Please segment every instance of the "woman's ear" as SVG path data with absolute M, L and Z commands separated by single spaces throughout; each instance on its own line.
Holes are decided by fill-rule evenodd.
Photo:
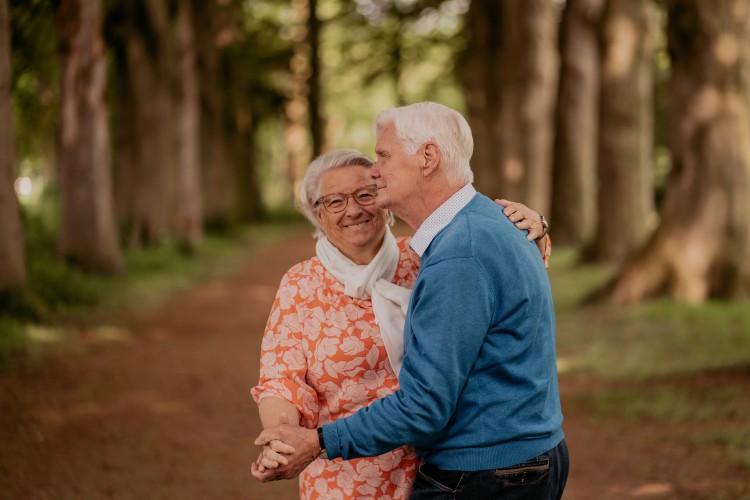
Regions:
M 436 143 L 432 141 L 428 141 L 423 146 L 422 163 L 421 167 L 423 176 L 427 177 L 433 173 L 438 167 L 440 163 L 441 155 L 440 149 Z

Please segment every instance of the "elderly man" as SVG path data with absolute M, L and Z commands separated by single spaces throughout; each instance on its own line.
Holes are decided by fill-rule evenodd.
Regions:
M 277 470 L 253 465 L 253 475 L 262 481 L 295 476 L 320 453 L 330 459 L 378 455 L 409 442 L 423 459 L 411 498 L 503 498 L 560 499 L 567 479 L 569 460 L 563 433 L 556 367 L 554 313 L 548 278 L 536 248 L 501 213 L 502 208 L 473 189 L 469 161 L 474 147 L 469 125 L 459 113 L 442 105 L 427 102 L 385 110 L 374 121 L 377 162 L 370 172 L 378 188 L 377 204 L 392 211 L 416 230 L 410 246 L 421 258 L 421 267 L 408 308 L 404 336 L 405 352 L 400 374 L 400 390 L 349 416 L 314 430 L 285 425 L 263 431 L 255 444 L 271 444 L 277 453 L 264 464 Z

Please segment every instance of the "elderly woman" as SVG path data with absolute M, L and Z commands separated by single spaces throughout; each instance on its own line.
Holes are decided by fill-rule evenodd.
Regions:
M 261 349 L 260 381 L 251 393 L 258 404 L 262 426 L 268 428 L 283 422 L 312 428 L 349 415 L 398 389 L 397 371 L 400 364 L 399 339 L 403 325 L 403 312 L 419 268 L 419 258 L 408 249 L 409 238 L 395 238 L 389 229 L 390 213 L 374 205 L 378 192 L 369 175 L 373 161 L 355 150 L 340 150 L 320 156 L 309 166 L 300 189 L 301 210 L 317 229 L 316 256 L 292 267 L 283 277 L 267 323 Z M 411 446 L 404 446 L 377 457 L 348 460 L 316 460 L 299 475 L 300 497 L 332 499 L 371 497 L 399 499 L 408 498 L 417 469 L 418 459 Z M 511 204 L 507 210 L 520 229 L 534 226 L 534 233 L 542 233 L 538 214 L 519 204 Z M 273 456 L 273 452 L 264 450 L 252 468 L 262 467 L 264 452 Z M 547 239 L 539 245 L 544 258 Z

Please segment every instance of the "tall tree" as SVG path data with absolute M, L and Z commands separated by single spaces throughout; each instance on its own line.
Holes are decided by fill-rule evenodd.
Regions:
M 321 23 L 318 17 L 317 10 L 317 0 L 308 0 L 307 40 L 308 40 L 310 59 L 310 69 L 308 81 L 308 95 L 311 137 L 312 137 L 312 153 L 314 157 L 320 155 L 323 151 L 325 136 L 324 123 L 321 112 L 322 107 L 320 82 L 321 80 L 321 64 L 319 51 L 320 47 L 320 37 Z
M 175 113 L 176 118 L 177 181 L 176 206 L 176 230 L 180 238 L 189 245 L 194 245 L 201 239 L 203 232 L 203 216 L 200 181 L 200 107 L 194 35 L 194 14 L 191 0 L 180 0 L 177 5 L 177 13 L 175 24 L 176 81 L 174 86 L 176 91 Z
M 173 144 L 173 127 L 170 85 L 171 81 L 168 64 L 171 58 L 170 30 L 169 17 L 166 3 L 160 0 L 124 0 L 126 16 L 125 40 L 127 88 L 129 92 L 129 103 L 132 107 L 133 121 L 130 125 L 135 127 L 132 137 L 135 141 L 134 156 L 135 160 L 130 169 L 133 200 L 132 213 L 130 217 L 130 245 L 158 242 L 167 235 L 173 224 L 174 206 L 174 172 L 171 151 Z
M 27 278 L 24 257 L 22 231 L 18 202 L 14 189 L 15 173 L 15 152 L 11 102 L 11 68 L 10 59 L 9 12 L 7 0 L 0 0 L 0 291 L 15 287 L 20 287 L 26 284 Z
M 579 244 L 592 235 L 595 223 L 597 122 L 599 81 L 599 57 L 597 35 L 597 28 L 604 0 L 566 0 L 559 34 L 560 62 L 560 73 L 555 118 L 555 136 L 553 157 L 551 222 L 554 228 L 555 244 Z
M 234 115 L 229 107 L 228 97 L 235 82 L 232 64 L 244 64 L 226 60 L 226 50 L 236 42 L 237 32 L 230 8 L 225 2 L 211 1 L 195 3 L 196 9 L 195 30 L 197 46 L 201 105 L 201 165 L 201 181 L 203 189 L 204 217 L 209 223 L 223 225 L 233 218 L 236 205 L 235 175 L 232 157 L 232 131 Z
M 605 290 L 616 302 L 627 303 L 662 293 L 692 303 L 708 299 L 750 297 L 750 216 L 750 90 L 750 0 L 723 0 L 710 3 L 698 0 L 669 0 L 668 5 L 668 43 L 672 69 L 670 80 L 671 100 L 670 141 L 673 163 L 667 182 L 661 213 L 661 224 L 641 251 L 629 261 Z
M 473 125 L 486 132 L 488 141 L 479 136 L 475 149 L 489 148 L 478 153 L 473 163 L 479 188 L 485 192 L 523 201 L 542 212 L 548 212 L 551 190 L 552 114 L 558 72 L 555 41 L 557 13 L 553 3 L 547 0 L 509 0 L 502 2 L 487 0 L 475 0 L 470 5 L 468 26 L 471 30 L 466 59 L 468 67 L 484 67 L 485 78 L 474 78 L 467 81 L 469 116 Z
M 309 81 L 311 73 L 311 64 L 308 30 L 306 23 L 310 15 L 309 10 L 310 4 L 308 0 L 291 0 L 294 17 L 294 22 L 291 28 L 292 37 L 295 41 L 294 52 L 290 62 L 289 79 L 287 83 L 287 101 L 285 105 L 283 122 L 284 130 L 284 139 L 288 157 L 287 178 L 289 185 L 294 187 L 295 193 L 297 183 L 301 180 L 305 168 L 311 159 L 313 154 L 308 139 L 310 107 L 309 94 Z
M 598 220 L 593 242 L 586 251 L 584 257 L 588 260 L 619 263 L 644 241 L 649 231 L 648 220 L 653 211 L 653 172 L 652 161 L 653 139 L 653 120 L 652 115 L 653 93 L 654 12 L 651 0 L 607 0 L 600 27 L 601 53 L 601 74 L 600 78 L 598 156 L 599 188 L 597 203 Z
M 100 1 L 60 0 L 57 11 L 61 74 L 61 103 L 60 178 L 62 193 L 60 248 L 62 255 L 73 261 L 84 270 L 105 274 L 119 271 L 122 266 L 115 225 L 110 168 L 108 123 L 105 98 L 106 84 L 106 70 L 105 47 L 102 34 L 102 6 Z

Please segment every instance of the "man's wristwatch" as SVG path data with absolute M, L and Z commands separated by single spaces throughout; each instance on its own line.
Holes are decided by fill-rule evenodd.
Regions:
M 546 236 L 549 230 L 549 224 L 547 220 L 544 215 L 540 215 L 541 222 L 543 229 L 543 231 L 541 235 L 536 238 L 537 241 L 545 236 Z
M 317 429 L 317 433 L 319 442 L 319 446 L 321 450 L 319 457 L 324 459 L 328 458 L 325 446 L 323 431 L 322 427 L 318 427 Z

